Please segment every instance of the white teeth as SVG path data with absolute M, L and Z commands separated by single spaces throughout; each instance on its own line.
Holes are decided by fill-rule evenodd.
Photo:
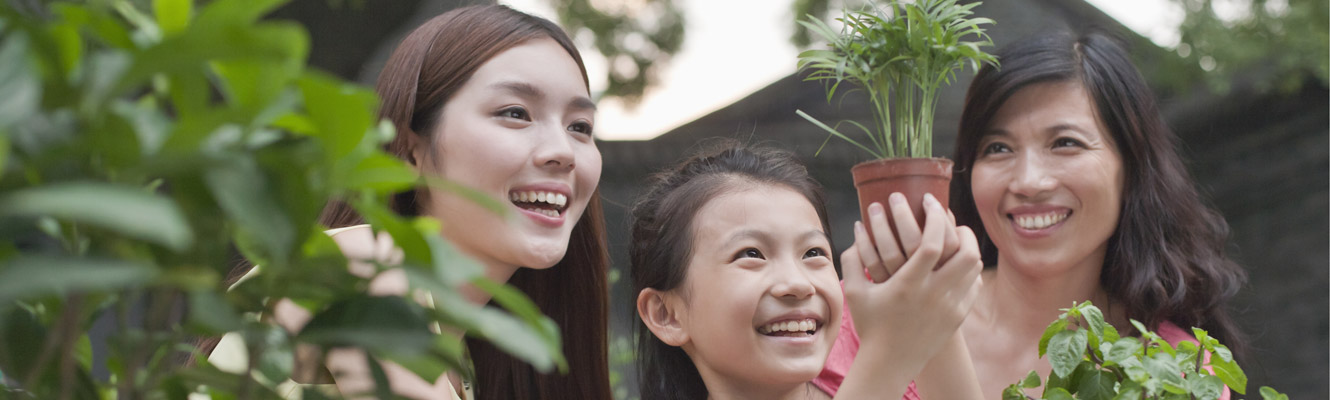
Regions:
M 762 326 L 758 328 L 759 333 L 768 334 L 775 332 L 805 332 L 817 330 L 817 322 L 813 319 L 807 319 L 799 321 L 788 321 L 778 322 Z
M 1013 218 L 1019 227 L 1024 229 L 1033 230 L 1043 229 L 1060 222 L 1068 216 L 1067 212 L 1051 213 L 1034 216 L 1021 216 Z
M 540 202 L 549 204 L 561 208 L 567 205 L 567 196 L 561 193 L 537 191 L 524 191 L 520 192 L 512 192 L 509 199 L 514 202 L 522 202 L 531 203 Z

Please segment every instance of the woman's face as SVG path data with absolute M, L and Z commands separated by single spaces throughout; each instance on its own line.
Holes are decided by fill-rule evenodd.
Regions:
M 597 186 L 601 171 L 601 156 L 592 138 L 594 109 L 579 68 L 569 53 L 552 39 L 540 37 L 511 48 L 486 61 L 443 107 L 429 148 L 415 151 L 423 173 L 434 173 L 500 200 L 510 215 L 505 219 L 452 192 L 430 189 L 427 211 L 444 222 L 444 235 L 474 257 L 487 262 L 546 269 L 564 258 L 572 229 L 585 210 Z
M 809 381 L 819 374 L 835 339 L 840 322 L 842 294 L 830 254 L 830 243 L 813 205 L 801 194 L 783 186 L 757 185 L 720 195 L 706 203 L 693 219 L 693 250 L 683 287 L 672 290 L 668 299 L 688 340 L 681 346 L 691 357 L 712 392 L 734 390 L 753 394 Z
M 1124 181 L 1120 154 L 1110 135 L 1099 120 L 1092 101 L 1078 81 L 1035 84 L 1020 90 L 1005 102 L 997 112 L 979 144 L 979 153 L 973 166 L 971 183 L 976 206 L 987 233 L 998 249 L 1000 267 L 1011 267 L 1024 274 L 1050 276 L 1081 267 L 1101 268 L 1109 239 L 1118 225 Z

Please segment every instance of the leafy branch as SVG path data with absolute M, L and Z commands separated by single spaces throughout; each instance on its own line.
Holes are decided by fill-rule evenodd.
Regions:
M 1086 301 L 1065 309 L 1058 319 L 1047 327 L 1039 343 L 1040 358 L 1047 356 L 1053 368 L 1045 383 L 1036 371 L 1031 371 L 1024 379 L 1007 387 L 1003 392 L 1003 400 L 1019 400 L 1034 399 L 1024 391 L 1044 386 L 1040 399 L 1056 400 L 1079 399 L 1161 399 L 1216 400 L 1224 393 L 1225 386 L 1241 394 L 1246 394 L 1247 379 L 1228 348 L 1199 328 L 1191 329 L 1196 341 L 1183 341 L 1174 346 L 1136 320 L 1130 321 L 1141 337 L 1122 337 L 1114 327 L 1106 322 L 1100 309 Z M 1260 392 L 1264 400 L 1288 399 L 1269 387 L 1261 387 Z

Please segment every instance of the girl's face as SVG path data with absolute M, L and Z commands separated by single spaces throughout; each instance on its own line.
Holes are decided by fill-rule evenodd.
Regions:
M 471 255 L 489 263 L 547 269 L 564 257 L 573 227 L 584 212 L 596 188 L 601 170 L 601 156 L 591 137 L 595 105 L 590 99 L 579 68 L 567 51 L 550 38 L 531 40 L 502 52 L 483 64 L 442 108 L 431 148 L 418 149 L 415 154 L 421 168 L 500 200 L 509 212 L 505 219 L 452 192 L 430 189 L 427 211 L 444 222 L 444 235 Z
M 671 305 L 687 340 L 680 346 L 690 355 L 712 394 L 725 392 L 762 393 L 812 380 L 820 372 L 838 332 L 842 299 L 842 293 L 830 254 L 829 239 L 813 206 L 804 196 L 784 186 L 756 185 L 721 195 L 707 202 L 693 218 L 693 251 L 683 286 L 670 292 L 665 301 Z
M 979 145 L 979 154 L 973 166 L 971 183 L 976 207 L 987 232 L 999 251 L 999 265 L 1014 267 L 1019 273 L 1048 276 L 1071 270 L 1095 271 L 1102 265 L 1108 241 L 1118 224 L 1124 182 L 1121 157 L 1106 129 L 1098 119 L 1093 102 L 1079 82 L 1069 81 L 1037 84 L 1017 91 L 998 111 Z

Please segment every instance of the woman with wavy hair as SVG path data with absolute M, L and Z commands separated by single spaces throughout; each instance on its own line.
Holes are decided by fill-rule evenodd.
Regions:
M 1176 150 L 1176 139 L 1163 120 L 1152 93 L 1120 44 L 1104 34 L 1045 35 L 1014 43 L 998 52 L 1002 67 L 983 66 L 969 88 L 958 133 L 950 201 L 958 223 L 974 228 L 987 267 L 979 300 L 960 328 L 986 398 L 999 399 L 1003 388 L 1022 379 L 1031 369 L 1047 377 L 1052 365 L 1037 355 L 1043 329 L 1073 302 L 1091 300 L 1105 311 L 1107 320 L 1122 331 L 1133 334 L 1129 319 L 1138 320 L 1171 342 L 1194 340 L 1187 327 L 1200 327 L 1235 350 L 1244 348 L 1244 339 L 1224 306 L 1246 280 L 1244 270 L 1224 254 L 1229 229 L 1220 215 L 1204 203 Z M 829 362 L 824 375 L 835 380 L 849 364 Z M 851 336 L 832 354 L 854 354 L 857 342 Z

